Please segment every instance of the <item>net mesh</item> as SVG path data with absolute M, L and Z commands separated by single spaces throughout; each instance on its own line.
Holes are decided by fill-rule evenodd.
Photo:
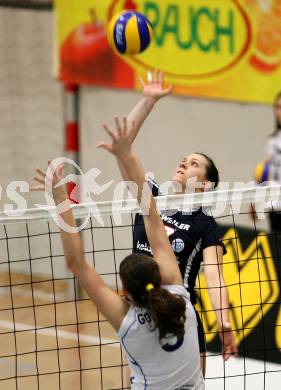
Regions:
M 64 264 L 64 257 L 57 226 L 52 220 L 54 209 L 44 209 L 30 210 L 20 217 L 11 214 L 7 216 L 1 215 L 0 257 L 0 344 L 0 385 L 6 389 L 70 389 L 128 389 L 126 377 L 126 362 L 114 331 L 84 293 L 76 288 L 75 280 Z M 254 220 L 251 227 L 243 228 L 240 223 L 251 201 L 250 196 L 253 190 L 243 191 L 237 197 L 237 193 L 215 194 L 216 202 L 208 210 L 213 213 L 221 203 L 218 199 L 228 199 L 227 207 L 216 218 L 224 233 L 224 243 L 228 252 L 224 257 L 223 271 L 229 293 L 231 323 L 239 346 L 240 357 L 225 363 L 222 358 L 215 316 L 207 291 L 204 272 L 200 273 L 197 283 L 198 310 L 203 320 L 207 344 L 207 362 L 206 387 L 212 389 L 247 389 L 278 390 L 276 379 L 280 376 L 281 317 L 280 310 L 280 237 L 278 233 L 268 233 L 258 230 Z M 120 262 L 132 249 L 132 234 L 134 213 L 138 210 L 134 201 L 86 205 L 74 205 L 73 210 L 79 224 L 87 216 L 90 209 L 94 210 L 82 232 L 85 255 L 111 287 L 120 293 L 118 270 Z M 210 195 L 206 201 L 199 194 L 191 203 L 188 196 L 184 198 L 176 196 L 159 199 L 159 208 L 188 210 L 191 204 L 210 204 Z M 233 213 L 238 198 L 242 198 L 241 211 Z M 96 210 L 102 216 L 103 224 L 97 223 Z M 268 191 L 268 203 L 272 197 L 272 189 L 262 191 Z M 256 197 L 261 197 L 258 190 Z
M 0 278 L 1 294 L 0 303 L 1 350 L 1 387 L 9 389 L 37 388 L 78 389 L 118 389 L 125 388 L 122 370 L 124 363 L 120 347 L 113 330 L 84 294 L 75 288 L 75 279 L 65 267 L 62 249 L 56 225 L 50 222 L 31 222 L 17 224 L 1 225 L 1 267 Z M 120 231 L 115 230 L 109 216 L 104 227 L 94 227 L 92 219 L 82 233 L 85 245 L 85 255 L 89 262 L 93 263 L 106 282 L 118 291 L 117 272 L 118 263 L 125 253 L 129 253 L 130 244 L 120 245 Z M 131 222 L 129 227 L 124 226 L 120 229 L 131 228 Z

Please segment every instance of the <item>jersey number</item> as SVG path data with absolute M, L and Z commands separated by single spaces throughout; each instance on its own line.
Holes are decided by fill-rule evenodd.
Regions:
M 138 322 L 142 325 L 144 325 L 147 321 L 147 323 L 151 323 L 152 319 L 151 320 L 151 315 L 147 312 L 143 313 L 139 313 L 137 316 Z

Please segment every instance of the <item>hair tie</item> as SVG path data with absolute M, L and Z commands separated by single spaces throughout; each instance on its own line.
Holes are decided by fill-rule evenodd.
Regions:
M 153 289 L 155 288 L 153 284 L 152 283 L 148 283 L 146 286 L 146 290 L 148 293 Z

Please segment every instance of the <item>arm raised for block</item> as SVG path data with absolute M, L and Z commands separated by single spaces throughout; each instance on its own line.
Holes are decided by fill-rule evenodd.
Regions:
M 132 150 L 130 139 L 130 132 L 128 126 L 127 118 L 124 118 L 122 123 L 118 118 L 115 118 L 116 129 L 114 130 L 106 124 L 102 125 L 111 138 L 112 143 L 107 143 L 102 141 L 97 146 L 103 148 L 114 155 L 119 161 L 131 181 L 136 182 L 138 189 L 137 197 L 144 219 L 145 227 L 148 239 L 150 243 L 154 258 L 158 263 L 161 275 L 162 284 L 183 284 L 176 258 L 174 254 L 169 241 L 161 218 L 157 211 L 155 201 L 152 195 L 149 185 L 145 179 L 144 171 L 141 162 Z
M 108 287 L 92 265 L 87 262 L 84 255 L 83 243 L 78 230 L 76 224 L 64 185 L 59 185 L 63 178 L 63 166 L 52 169 L 50 161 L 46 172 L 37 168 L 34 180 L 39 184 L 31 190 L 44 191 L 48 188 L 52 189 L 52 194 L 57 209 L 57 213 L 62 224 L 58 223 L 66 262 L 68 267 L 74 274 L 91 299 L 102 313 L 116 330 L 118 330 L 124 317 L 128 308 L 128 304 L 114 291 Z

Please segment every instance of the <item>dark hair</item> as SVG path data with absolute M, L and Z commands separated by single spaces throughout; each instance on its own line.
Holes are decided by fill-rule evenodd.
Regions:
M 271 136 L 275 136 L 281 128 L 281 123 L 279 122 L 277 117 L 275 115 L 275 127 L 274 131 L 269 135 Z M 278 101 L 281 97 L 281 90 L 275 97 L 273 104 L 275 108 L 275 105 L 276 107 Z
M 121 262 L 119 270 L 121 279 L 124 287 L 131 296 L 136 306 L 142 307 L 147 309 L 151 316 L 155 326 L 159 331 L 159 340 L 163 339 L 168 334 L 172 334 L 176 336 L 184 336 L 185 313 L 186 305 L 183 297 L 169 292 L 168 290 L 161 288 L 161 278 L 159 268 L 157 262 L 152 258 L 144 254 L 135 253 L 128 256 Z M 155 287 L 148 292 L 145 287 L 150 283 Z
M 205 154 L 200 152 L 196 152 L 195 154 L 198 154 L 202 156 L 207 160 L 206 173 L 206 179 L 212 183 L 214 183 L 214 188 L 216 188 L 219 182 L 219 173 L 217 168 L 214 162 L 210 157 Z

